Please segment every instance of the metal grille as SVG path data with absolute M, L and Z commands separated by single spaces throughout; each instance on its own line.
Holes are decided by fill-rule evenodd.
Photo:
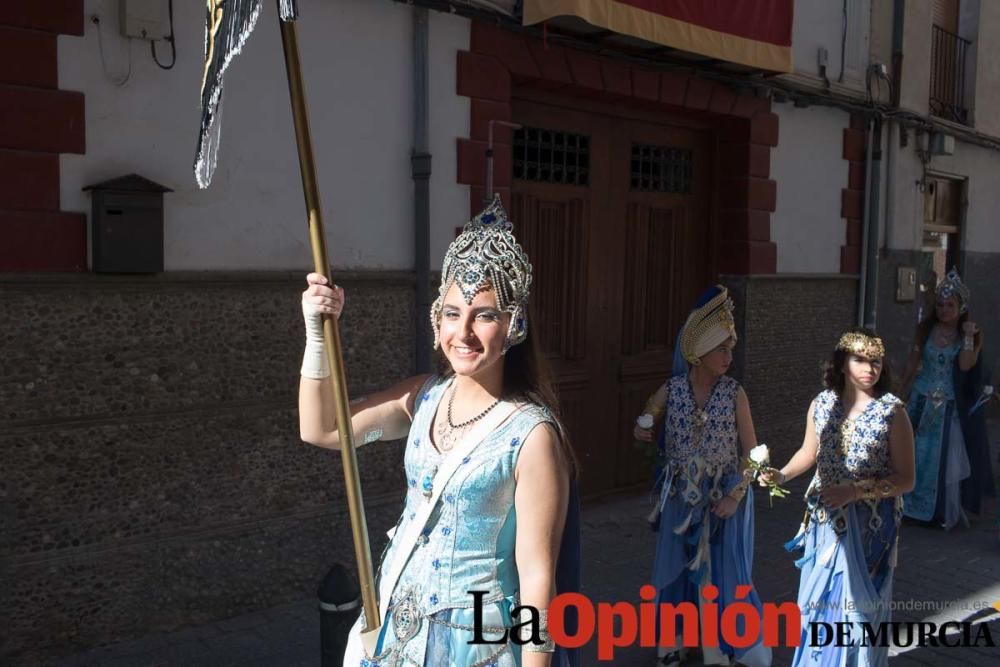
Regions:
M 969 111 L 965 103 L 967 55 L 970 48 L 971 42 L 936 25 L 932 25 L 930 100 L 930 110 L 933 115 L 967 125 L 969 118 Z
M 632 190 L 686 194 L 690 192 L 692 175 L 692 150 L 688 149 L 649 145 L 633 144 L 631 156 L 631 171 L 630 186 Z
M 589 136 L 531 127 L 522 127 L 514 133 L 513 148 L 513 178 L 530 181 L 585 186 L 589 185 Z

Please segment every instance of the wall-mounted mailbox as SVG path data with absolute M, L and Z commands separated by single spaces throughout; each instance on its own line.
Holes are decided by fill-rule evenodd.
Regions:
M 153 273 L 163 271 L 163 194 L 172 190 L 135 174 L 84 187 L 92 193 L 91 238 L 92 271 L 102 273 Z

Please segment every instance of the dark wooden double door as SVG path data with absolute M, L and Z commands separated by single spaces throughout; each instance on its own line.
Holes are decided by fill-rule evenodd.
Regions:
M 697 294 L 715 277 L 711 223 L 712 134 L 704 129 L 663 124 L 556 103 L 514 100 L 513 119 L 524 127 L 514 138 L 514 174 L 511 215 L 520 238 L 534 265 L 533 323 L 554 374 L 562 416 L 581 464 L 581 486 L 585 495 L 592 496 L 649 482 L 650 467 L 631 441 L 632 422 L 650 393 L 669 375 L 674 338 Z

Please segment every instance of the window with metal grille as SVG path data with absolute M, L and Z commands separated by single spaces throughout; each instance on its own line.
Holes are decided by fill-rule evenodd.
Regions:
M 589 136 L 539 128 L 522 127 L 515 131 L 513 142 L 513 178 L 530 181 L 585 186 L 589 184 Z
M 692 175 L 692 150 L 688 149 L 649 145 L 633 144 L 631 156 L 631 172 L 630 185 L 632 190 L 686 194 L 690 192 Z

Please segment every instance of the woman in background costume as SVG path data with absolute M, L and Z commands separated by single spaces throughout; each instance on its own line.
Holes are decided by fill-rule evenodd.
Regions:
M 576 664 L 573 653 L 555 649 L 547 630 L 546 609 L 555 594 L 578 589 L 579 536 L 573 460 L 554 410 L 551 390 L 540 370 L 540 358 L 527 319 L 532 270 L 498 198 L 468 224 L 446 252 L 439 295 L 429 314 L 442 360 L 440 375 L 415 377 L 352 404 L 352 426 L 361 444 L 407 437 L 404 464 L 408 485 L 403 512 L 382 558 L 377 584 L 383 624 L 372 655 L 361 646 L 362 617 L 352 629 L 344 664 L 354 667 L 412 665 L 436 667 L 535 667 Z M 321 315 L 341 315 L 344 292 L 314 273 L 302 298 L 308 336 L 300 386 L 300 426 L 305 442 L 335 449 L 339 447 L 337 426 L 324 377 L 329 373 L 322 347 Z M 514 605 L 531 605 L 541 611 L 539 641 L 473 644 L 474 600 L 469 591 L 482 591 L 484 638 L 494 641 L 529 616 L 512 617 Z M 531 639 L 529 626 L 519 639 Z
M 911 518 L 940 524 L 948 530 L 961 520 L 967 524 L 966 512 L 979 514 L 982 496 L 995 494 L 989 454 L 984 409 L 973 409 L 982 393 L 980 353 L 983 345 L 983 334 L 968 316 L 970 292 L 954 268 L 937 287 L 935 306 L 928 318 L 917 327 L 911 352 L 901 385 L 903 395 L 913 386 L 908 405 L 909 416 L 916 429 L 916 483 L 913 491 L 905 496 L 905 515 Z
M 635 437 L 651 442 L 657 420 L 663 423 L 660 446 L 664 459 L 662 485 L 655 519 L 659 529 L 652 581 L 658 592 L 657 604 L 690 602 L 702 608 L 702 588 L 710 584 L 719 589 L 718 610 L 735 600 L 736 586 L 751 585 L 753 545 L 753 495 L 748 488 L 752 477 L 742 464 L 756 442 L 748 399 L 738 382 L 727 375 L 736 341 L 732 302 L 723 286 L 715 286 L 702 295 L 678 336 L 674 359 L 674 375 L 648 400 L 644 415 L 637 420 Z M 731 658 L 748 667 L 764 667 L 771 664 L 771 649 L 758 642 L 749 648 L 735 649 L 720 639 L 719 647 L 701 646 L 705 665 L 730 665 Z M 682 662 L 681 639 L 682 629 L 678 627 L 675 647 L 659 647 L 660 664 L 674 667 Z M 756 590 L 742 600 L 762 609 Z
M 802 616 L 802 636 L 793 661 L 794 667 L 852 665 L 878 667 L 888 664 L 888 647 L 859 645 L 865 635 L 860 626 L 852 627 L 852 645 L 838 647 L 834 641 L 818 647 L 810 644 L 810 623 L 868 622 L 874 625 L 891 620 L 892 582 L 896 564 L 898 535 L 902 512 L 902 494 L 912 488 L 914 476 L 912 429 L 901 401 L 888 391 L 891 382 L 881 338 L 867 329 L 855 329 L 844 334 L 839 340 L 823 378 L 826 389 L 815 398 L 809 408 L 803 445 L 783 468 L 760 475 L 761 484 L 773 481 L 782 484 L 816 466 L 815 474 L 805 494 L 807 512 L 799 532 L 785 548 L 805 551 L 796 562 L 801 571 L 798 601 Z

